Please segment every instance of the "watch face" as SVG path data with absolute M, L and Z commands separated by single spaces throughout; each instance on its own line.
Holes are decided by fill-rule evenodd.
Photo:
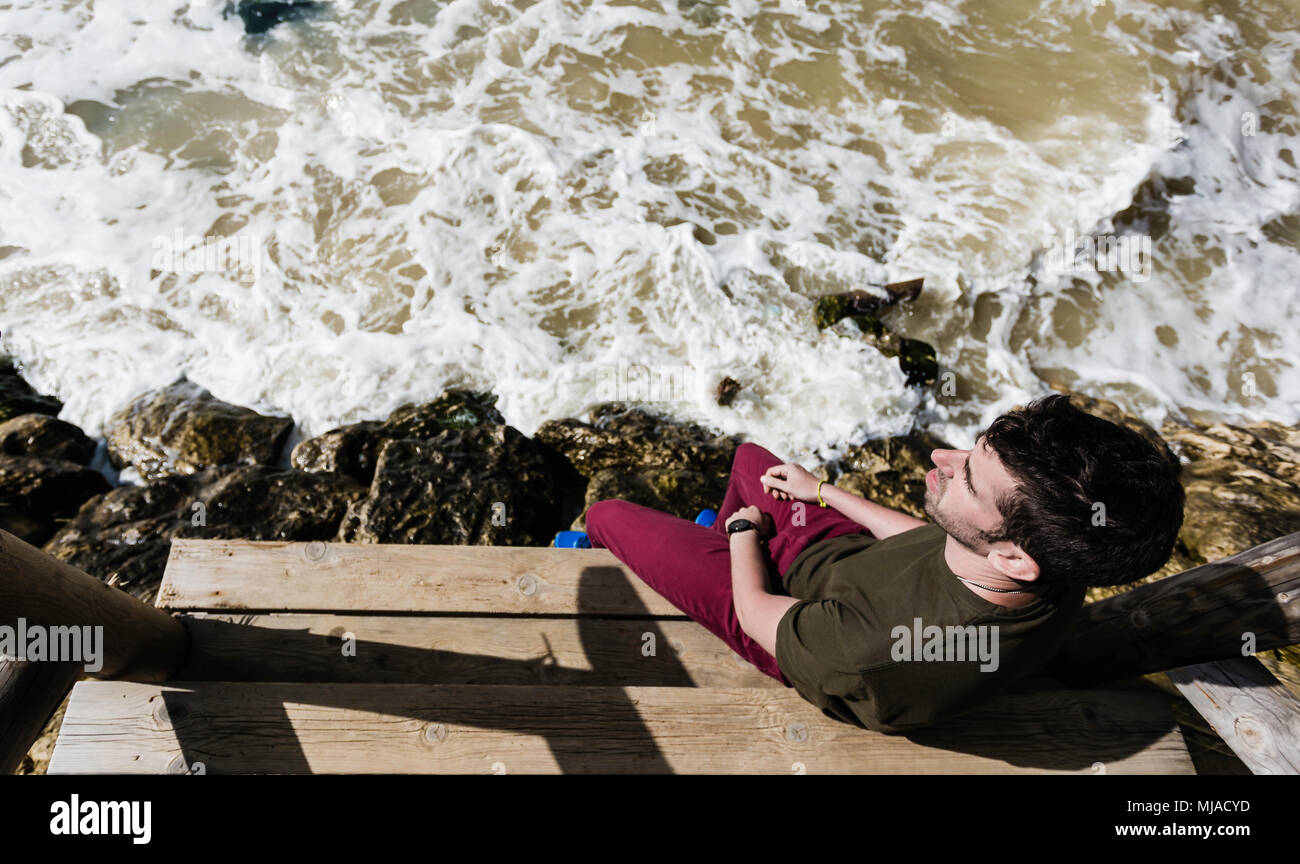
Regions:
M 730 534 L 745 530 L 749 530 L 757 527 L 750 520 L 744 519 L 737 519 L 728 526 L 728 533 Z

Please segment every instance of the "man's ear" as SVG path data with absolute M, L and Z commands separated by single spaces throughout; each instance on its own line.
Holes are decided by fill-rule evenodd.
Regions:
M 1004 541 L 992 545 L 987 557 L 989 564 L 1002 576 L 1019 582 L 1031 582 L 1039 579 L 1040 571 L 1036 562 L 1016 544 Z

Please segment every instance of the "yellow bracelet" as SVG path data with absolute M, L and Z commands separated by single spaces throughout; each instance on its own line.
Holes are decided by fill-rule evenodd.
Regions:
M 821 493 L 821 487 L 823 483 L 828 482 L 824 480 L 819 482 L 817 489 L 817 495 L 819 503 L 822 508 L 828 507 L 827 503 L 823 500 Z

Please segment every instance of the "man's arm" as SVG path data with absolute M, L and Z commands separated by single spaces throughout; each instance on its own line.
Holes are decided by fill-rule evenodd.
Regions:
M 788 609 L 799 602 L 796 598 L 768 593 L 766 582 L 766 567 L 757 531 L 748 530 L 730 536 L 733 601 L 742 630 L 775 657 L 777 626 Z
M 927 524 L 924 520 L 918 519 L 907 514 L 872 502 L 862 497 L 838 488 L 829 483 L 822 483 L 821 488 L 822 500 L 845 516 L 864 527 L 877 538 L 883 538 Z M 771 467 L 760 478 L 764 490 L 780 500 L 797 500 L 812 503 L 818 503 L 817 492 L 818 478 L 794 462 Z
M 855 522 L 865 527 L 877 538 L 882 538 L 928 524 L 927 522 L 900 511 L 880 505 L 865 498 L 841 489 L 829 483 L 824 483 L 821 487 L 822 498 L 827 504 Z

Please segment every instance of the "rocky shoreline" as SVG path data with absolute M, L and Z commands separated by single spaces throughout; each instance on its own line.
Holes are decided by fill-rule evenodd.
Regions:
M 587 419 L 548 420 L 529 438 L 504 422 L 491 394 L 452 389 L 424 404 L 402 406 L 384 420 L 350 424 L 287 447 L 294 422 L 222 402 L 186 379 L 136 399 L 110 420 L 101 443 L 57 417 L 62 404 L 33 390 L 10 361 L 0 360 L 0 527 L 151 604 L 159 586 L 172 538 L 494 545 L 549 545 L 557 531 L 582 527 L 586 506 L 605 497 L 626 499 L 687 518 L 722 501 L 734 449 L 743 439 L 656 416 L 640 407 L 608 402 L 595 407 Z M 1151 580 L 1239 551 L 1300 529 L 1300 429 L 1267 422 L 1243 426 L 1166 424 L 1157 432 L 1108 402 L 1071 394 L 1083 408 L 1167 441 L 1185 461 L 1186 518 L 1173 558 Z M 920 517 L 930 450 L 947 445 L 924 431 L 850 446 L 841 461 L 813 469 L 844 488 Z M 1299 696 L 1296 648 L 1258 656 Z M 49 729 L 23 770 L 40 771 L 52 738 Z M 140 480 L 137 485 L 111 485 L 114 471 Z M 1093 600 L 1123 589 L 1093 589 Z

